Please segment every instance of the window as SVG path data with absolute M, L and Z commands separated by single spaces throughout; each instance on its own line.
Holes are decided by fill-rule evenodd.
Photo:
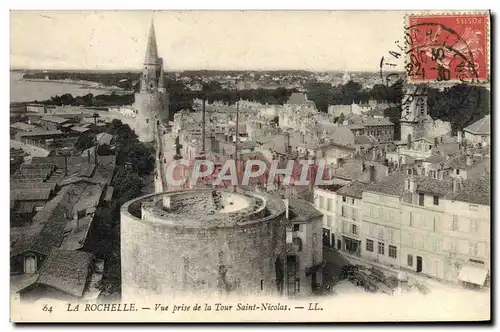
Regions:
M 293 227 L 293 231 L 296 232 L 300 231 L 300 224 L 294 224 Z
M 331 216 L 327 216 L 327 224 L 330 228 L 333 227 L 333 217 Z
M 300 252 L 302 249 L 302 241 L 299 237 L 295 237 L 294 239 L 293 237 L 292 243 L 297 247 L 297 251 Z
M 458 219 L 457 215 L 455 215 L 453 216 L 452 225 L 452 231 L 458 231 Z
M 374 250 L 374 244 L 373 240 L 371 240 L 367 239 L 366 242 L 366 250 L 370 252 L 373 252 Z
M 439 196 L 435 195 L 433 197 L 433 204 L 435 205 L 439 205 Z
M 353 199 L 355 198 L 351 199 L 351 204 L 354 205 L 355 203 L 355 199 Z
M 327 204 L 328 204 L 327 208 L 329 211 L 333 211 L 333 198 L 332 200 L 331 198 L 327 200 Z
M 149 123 L 149 119 L 146 119 L 146 123 Z
M 352 225 L 352 234 L 353 234 L 357 235 L 358 233 L 357 225 Z
M 460 174 L 460 170 L 458 169 L 456 169 L 456 175 L 459 175 Z
M 395 246 L 389 245 L 389 257 L 394 258 L 394 259 L 397 258 L 397 247 Z
M 409 212 L 409 224 L 411 228 L 413 225 L 413 212 Z
M 378 237 L 381 239 L 385 238 L 384 237 L 384 231 L 383 227 L 379 227 L 378 232 Z
M 420 206 L 424 206 L 424 194 L 420 193 L 419 194 L 419 204 Z
M 472 219 L 471 221 L 471 225 L 470 226 L 471 232 L 476 233 L 479 231 L 479 224 L 477 220 L 476 219 Z
M 347 217 L 347 211 L 346 206 L 342 206 L 341 211 L 342 218 L 343 217 Z
M 474 244 L 470 244 L 470 254 L 471 256 L 475 256 L 475 257 L 479 256 L 478 246 L 477 243 L 472 243 Z
M 413 234 L 409 233 L 408 236 L 408 244 L 411 248 L 413 245 Z
M 409 254 L 408 253 L 407 260 L 407 265 L 409 266 L 413 266 L 413 256 Z
M 347 198 L 346 200 L 346 196 L 343 196 L 342 199 L 343 202 L 346 202 Z
M 383 255 L 384 255 L 385 250 L 385 246 L 384 243 L 380 242 L 378 242 L 378 254 Z
M 319 204 L 321 209 L 324 209 L 325 205 L 325 198 L 322 196 L 320 196 L 319 200 Z

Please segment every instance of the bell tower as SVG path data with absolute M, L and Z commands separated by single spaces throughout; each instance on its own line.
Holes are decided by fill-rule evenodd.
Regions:
M 156 130 L 158 126 L 168 121 L 168 94 L 166 93 L 164 76 L 163 61 L 158 55 L 155 30 L 153 22 L 151 22 L 143 68 L 140 80 L 140 85 L 139 92 L 135 94 L 135 100 L 134 107 L 137 111 L 136 122 L 136 131 L 141 141 L 145 142 L 149 142 L 153 141 Z
M 403 96 L 400 122 L 401 128 L 401 141 L 407 141 L 409 136 L 412 140 L 426 136 L 425 130 L 428 119 L 428 111 L 427 92 L 425 86 L 421 85 L 411 85 L 406 88 L 405 96 Z

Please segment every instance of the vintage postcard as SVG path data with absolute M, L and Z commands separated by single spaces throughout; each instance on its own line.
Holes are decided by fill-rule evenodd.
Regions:
M 490 11 L 463 11 L 10 11 L 10 301 L 12 322 L 372 322 L 491 321 L 491 228 Z

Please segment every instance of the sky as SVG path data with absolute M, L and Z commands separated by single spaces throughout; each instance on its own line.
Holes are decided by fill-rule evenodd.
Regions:
M 295 69 L 322 71 L 337 70 L 358 71 L 378 71 L 381 56 L 388 57 L 389 51 L 396 50 L 395 41 L 403 38 L 403 13 L 394 11 L 336 11 L 289 11 L 285 12 L 267 11 L 158 11 L 154 12 L 142 11 L 11 11 L 10 24 L 11 68 L 39 69 L 140 70 L 143 62 L 150 22 L 154 19 L 159 55 L 164 58 L 165 70 L 207 69 L 262 70 Z

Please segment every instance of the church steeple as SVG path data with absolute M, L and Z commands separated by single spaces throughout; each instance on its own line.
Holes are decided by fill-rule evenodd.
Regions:
M 144 64 L 158 64 L 159 61 L 158 56 L 157 46 L 155 32 L 153 20 L 151 20 L 151 22 L 148 40 Z

